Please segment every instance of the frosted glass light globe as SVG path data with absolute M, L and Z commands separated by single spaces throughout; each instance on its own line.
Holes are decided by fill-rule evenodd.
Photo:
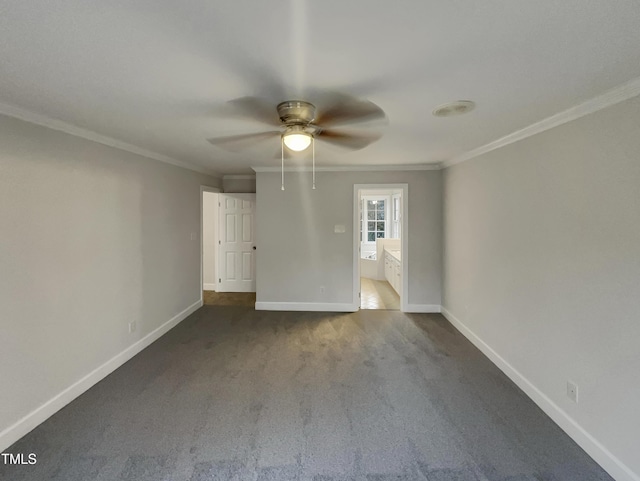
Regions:
M 290 149 L 297 152 L 302 151 L 309 147 L 311 140 L 311 136 L 305 133 L 291 133 L 285 135 L 283 139 L 285 145 Z

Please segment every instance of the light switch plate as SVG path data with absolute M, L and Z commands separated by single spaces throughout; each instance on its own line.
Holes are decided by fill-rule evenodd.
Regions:
M 334 225 L 334 233 L 345 233 L 346 230 L 345 225 L 341 225 L 337 224 L 338 225 Z

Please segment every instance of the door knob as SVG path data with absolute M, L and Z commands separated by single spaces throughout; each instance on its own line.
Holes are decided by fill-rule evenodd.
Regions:
M 252 250 L 256 250 L 256 246 L 251 247 L 254 249 Z

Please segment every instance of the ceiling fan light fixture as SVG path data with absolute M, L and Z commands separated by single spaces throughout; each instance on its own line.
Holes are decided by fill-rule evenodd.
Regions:
M 308 148 L 311 143 L 311 135 L 305 132 L 296 131 L 292 132 L 283 134 L 283 139 L 284 143 L 290 150 L 298 152 L 302 151 Z

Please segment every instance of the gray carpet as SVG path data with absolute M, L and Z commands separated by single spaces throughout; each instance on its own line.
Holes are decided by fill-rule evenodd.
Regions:
M 246 307 L 206 306 L 6 451 L 38 454 L 36 466 L 0 466 L 1 480 L 109 480 L 161 481 L 248 480 L 380 481 L 393 480 L 463 481 L 587 481 L 612 479 L 549 419 L 530 400 L 440 315 L 411 315 L 390 311 L 362 311 L 350 314 L 258 312 Z

